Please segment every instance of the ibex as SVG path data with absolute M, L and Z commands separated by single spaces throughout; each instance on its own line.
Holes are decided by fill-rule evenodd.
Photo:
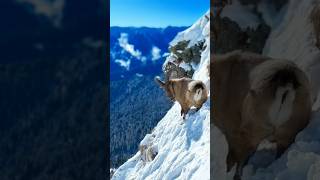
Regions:
M 153 161 L 153 160 L 156 156 L 158 154 L 157 150 L 158 149 L 153 146 L 141 145 L 140 144 L 139 149 L 141 155 L 141 159 L 145 162 L 149 162 Z
M 201 108 L 203 104 L 208 98 L 208 94 L 207 89 L 205 85 L 202 81 L 197 80 L 193 80 L 189 78 L 170 79 L 165 82 L 161 81 L 159 77 L 155 77 L 155 81 L 165 90 L 166 94 L 172 101 L 176 100 L 181 106 L 181 114 L 184 120 L 186 115 L 192 106 L 195 106 L 197 109 L 197 111 Z
M 263 141 L 267 141 L 271 142 L 278 157 L 287 149 L 294 140 L 297 133 L 303 129 L 309 122 L 311 111 L 310 91 L 309 82 L 304 72 L 291 62 L 284 60 L 276 60 L 260 55 L 238 51 L 223 55 L 210 57 L 212 58 L 210 75 L 213 80 L 213 93 L 212 100 L 214 104 L 211 123 L 215 125 L 224 133 L 228 143 L 229 149 L 227 157 L 227 172 L 236 164 L 236 173 L 233 179 L 241 179 L 242 169 L 247 163 L 248 159 L 256 150 L 259 144 Z
M 156 145 L 152 142 L 154 142 L 155 135 L 151 134 L 147 134 L 144 138 L 140 143 L 139 148 L 141 159 L 144 162 L 150 162 L 157 156 L 158 152 L 158 150 L 157 145 Z

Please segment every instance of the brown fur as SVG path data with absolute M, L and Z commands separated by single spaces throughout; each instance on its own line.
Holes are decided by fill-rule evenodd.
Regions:
M 181 106 L 181 114 L 185 120 L 185 116 L 188 112 L 192 106 L 194 106 L 199 110 L 207 99 L 208 97 L 208 93 L 206 87 L 203 82 L 195 80 L 193 80 L 189 78 L 171 79 L 166 81 L 167 82 L 163 82 L 158 78 L 160 77 L 156 77 L 155 80 L 160 86 L 160 87 L 164 89 L 167 95 L 171 100 L 175 100 L 178 101 Z M 202 94 L 200 99 L 195 101 L 194 97 L 198 89 L 202 89 Z
M 305 74 L 296 66 L 292 63 L 284 60 L 271 60 L 270 58 L 255 54 L 236 51 L 222 56 L 212 56 L 212 62 L 211 73 L 213 81 L 213 93 L 212 100 L 214 103 L 212 121 L 225 135 L 228 143 L 229 149 L 227 160 L 227 169 L 229 172 L 236 163 L 237 167 L 237 172 L 234 179 L 240 179 L 243 167 L 251 154 L 255 152 L 258 146 L 262 140 L 266 139 L 276 144 L 278 155 L 284 152 L 293 141 L 297 133 L 303 129 L 308 123 L 311 111 L 310 93 L 308 80 Z M 295 92 L 295 97 L 292 103 L 292 110 L 285 122 L 277 126 L 271 123 L 270 112 L 271 107 L 274 107 L 272 103 L 275 102 L 276 95 L 280 88 L 286 87 L 288 84 L 292 84 L 292 88 L 290 92 Z M 287 94 L 283 92 L 282 103 L 289 102 Z M 282 104 L 283 109 L 287 107 Z M 275 117 L 279 118 L 279 114 Z

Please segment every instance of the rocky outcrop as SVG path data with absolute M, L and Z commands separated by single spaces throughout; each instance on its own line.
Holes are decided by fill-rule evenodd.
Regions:
M 229 52 L 235 50 L 239 49 L 259 53 L 261 53 L 264 46 L 266 40 L 270 32 L 270 27 L 264 23 L 259 24 L 257 28 L 255 29 L 249 27 L 244 30 L 242 30 L 238 24 L 234 21 L 227 17 L 215 17 L 212 22 L 212 27 L 213 37 L 211 41 L 214 46 L 212 46 L 212 51 L 215 53 L 221 54 Z

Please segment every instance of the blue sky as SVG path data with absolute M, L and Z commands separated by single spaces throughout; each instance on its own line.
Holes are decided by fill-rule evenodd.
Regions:
M 129 26 L 142 27 L 140 26 L 155 27 L 178 26 L 187 26 L 191 25 L 199 18 L 209 9 L 210 5 L 210 0 L 110 0 L 110 26 L 122 26 L 124 27 Z

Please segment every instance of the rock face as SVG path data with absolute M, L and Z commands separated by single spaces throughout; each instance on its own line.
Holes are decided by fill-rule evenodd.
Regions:
M 164 71 L 166 81 L 170 79 L 186 77 L 190 77 L 186 71 L 181 67 L 180 67 L 177 65 L 171 62 L 169 62 L 164 66 L 163 73 Z
M 289 0 L 268 0 L 267 2 L 274 5 L 276 9 L 276 10 L 280 10 L 288 1 Z M 247 5 L 253 5 L 257 6 L 259 3 L 263 1 L 264 0 L 239 0 L 242 4 Z
M 203 51 L 206 47 L 205 46 L 205 41 L 202 40 L 190 46 L 190 40 L 182 40 L 176 43 L 176 44 L 169 47 L 170 54 L 163 66 L 163 70 L 165 77 L 166 80 L 177 78 L 187 77 L 190 78 L 192 77 L 195 70 L 193 66 L 191 65 L 196 65 L 200 63 L 202 50 Z
M 260 23 L 256 29 L 250 28 L 243 30 L 240 27 L 236 22 L 227 17 L 217 17 L 213 19 L 212 27 L 213 35 L 212 41 L 214 41 L 213 51 L 215 53 L 221 54 L 235 50 L 240 49 L 253 52 L 260 53 L 262 52 L 265 42 L 270 32 L 270 27 L 264 23 Z

